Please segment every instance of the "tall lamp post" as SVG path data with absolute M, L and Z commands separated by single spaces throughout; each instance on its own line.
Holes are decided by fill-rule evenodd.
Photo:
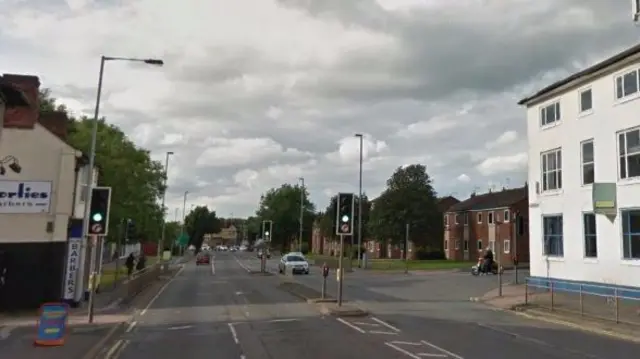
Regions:
M 165 240 L 166 218 L 167 212 L 165 207 L 166 197 L 167 184 L 168 180 L 168 175 L 169 157 L 175 153 L 168 150 L 166 153 L 165 164 L 165 169 L 164 186 L 162 200 L 162 214 L 161 235 L 158 243 L 157 256 L 157 260 L 159 263 L 161 256 L 162 252 L 162 248 L 164 245 Z M 171 247 L 173 250 L 173 245 Z
M 299 231 L 298 250 L 302 252 L 302 248 L 303 226 L 304 204 L 305 181 L 304 177 L 300 177 L 299 179 L 301 183 L 300 196 L 300 204 L 299 225 Z
M 90 207 L 93 185 L 95 158 L 100 106 L 105 63 L 108 61 L 116 61 L 139 62 L 151 65 L 160 66 L 164 65 L 163 60 L 157 59 L 143 59 L 135 58 L 115 57 L 101 56 L 99 74 L 96 102 L 94 113 L 90 148 L 88 169 L 86 179 L 86 184 L 85 209 L 83 221 L 83 234 L 88 233 L 88 228 L 90 217 Z M 90 272 L 94 272 L 96 266 L 95 245 L 91 245 L 90 268 Z M 84 285 L 84 270 L 81 270 L 76 281 Z M 94 287 L 89 294 L 89 307 L 92 308 L 93 296 Z M 90 310 L 89 322 L 93 322 L 93 314 Z M 86 245 L 83 247 L 86 249 Z
M 363 163 L 363 134 L 358 133 L 354 136 L 359 138 L 359 185 L 358 208 L 358 244 L 357 251 L 358 263 L 358 267 L 361 267 L 362 263 L 361 262 L 362 233 L 362 185 Z
M 184 233 L 185 229 L 186 208 L 186 206 L 187 196 L 189 192 L 187 191 L 185 191 L 183 197 L 183 206 L 182 217 L 181 234 L 181 238 Z

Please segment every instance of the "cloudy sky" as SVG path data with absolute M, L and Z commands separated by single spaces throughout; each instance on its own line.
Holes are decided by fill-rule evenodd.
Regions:
M 155 158 L 163 161 L 166 150 L 176 152 L 169 165 L 169 206 L 173 209 L 182 206 L 182 192 L 189 191 L 189 204 L 205 204 L 215 208 L 221 216 L 246 216 L 256 209 L 261 192 L 284 183 L 295 183 L 303 175 L 314 202 L 323 209 L 330 195 L 340 191 L 357 191 L 359 144 L 353 134 L 364 133 L 364 190 L 372 196 L 378 195 L 395 167 L 413 163 L 425 163 L 439 193 L 463 198 L 475 189 L 486 191 L 489 187 L 518 186 L 525 182 L 526 146 L 524 111 L 515 104 L 522 96 L 637 42 L 640 30 L 632 24 L 630 1 L 580 0 L 83 0 L 0 0 L 0 72 L 37 74 L 46 88 L 77 113 L 92 113 L 94 102 L 100 55 L 164 59 L 166 66 L 159 68 L 120 62 L 108 63 L 105 74 L 102 114 L 119 126 L 139 145 L 151 150 Z

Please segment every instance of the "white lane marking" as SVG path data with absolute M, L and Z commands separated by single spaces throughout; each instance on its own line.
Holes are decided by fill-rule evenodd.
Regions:
M 232 335 L 233 339 L 236 344 L 239 344 L 239 341 L 236 330 L 233 324 L 232 323 L 228 323 L 229 328 Z
M 424 345 L 420 342 L 414 342 L 398 341 L 394 341 L 392 342 L 393 344 L 406 345 L 419 346 Z
M 421 353 L 420 353 L 415 354 L 421 357 L 438 357 L 442 358 L 442 357 L 446 358 L 448 356 L 444 354 L 439 354 Z
M 360 322 L 353 322 L 354 324 L 359 325 L 367 326 L 378 327 L 381 325 L 376 323 Z
M 402 353 L 414 359 L 421 359 L 421 357 L 414 354 L 402 348 L 401 348 L 394 344 L 393 343 L 385 342 L 385 346 L 386 345 L 401 353 Z
M 341 318 L 337 318 L 337 322 L 338 321 L 344 324 L 361 333 L 365 334 L 366 332 L 366 331 L 357 326 L 352 324 L 345 320 Z
M 114 344 L 107 352 L 104 358 L 107 359 L 111 359 L 115 356 L 114 355 L 123 343 L 123 340 L 119 340 L 114 343 Z
M 368 333 L 373 334 L 379 334 L 394 335 L 398 335 L 398 333 L 396 332 L 379 331 L 378 331 L 372 330 L 373 331 L 368 331 Z
M 295 322 L 299 321 L 299 319 L 291 318 L 289 319 L 277 319 L 268 321 L 268 323 L 276 323 L 291 322 Z
M 181 274 L 185 267 L 183 266 L 182 266 L 179 271 L 175 274 L 173 278 L 163 285 L 158 292 L 151 300 L 144 309 L 140 312 L 140 316 L 141 316 L 145 315 L 148 310 L 160 296 L 173 281 Z
M 132 331 L 137 324 L 137 323 L 138 322 L 134 321 L 130 323 L 125 332 L 128 333 Z
M 436 345 L 431 343 L 424 340 L 421 340 L 422 343 L 432 348 L 440 351 L 456 359 L 464 359 L 464 358 L 447 350 Z
M 401 330 L 395 327 L 390 324 L 383 321 L 375 317 L 371 317 L 370 319 L 396 332 L 400 332 Z
M 189 329 L 193 327 L 192 325 L 187 325 L 183 326 L 177 326 L 168 328 L 167 330 L 180 330 Z
M 15 328 L 16 327 L 7 326 L 6 327 L 2 327 L 0 330 L 0 340 L 5 340 L 9 338 L 11 334 L 11 333 Z
M 249 273 L 251 273 L 251 270 L 244 264 L 237 258 L 239 257 L 234 256 L 235 261 L 246 271 Z
M 215 267 L 215 258 L 213 255 L 211 258 L 211 274 L 214 275 L 215 275 L 216 272 Z

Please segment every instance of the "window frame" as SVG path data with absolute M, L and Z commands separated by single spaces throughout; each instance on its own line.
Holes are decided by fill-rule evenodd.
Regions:
M 465 213 L 464 216 L 464 225 L 467 226 L 469 225 L 469 213 Z
M 544 105 L 540 106 L 539 113 L 539 123 L 541 128 L 545 128 L 557 125 L 561 122 L 561 111 L 560 100 L 555 101 L 551 102 Z M 554 113 L 555 115 L 553 121 L 548 122 L 547 115 L 547 111 L 550 107 L 554 107 Z
M 580 152 L 581 174 L 581 186 L 591 186 L 595 181 L 595 149 L 594 140 L 595 139 L 591 138 L 580 142 Z M 591 144 L 592 149 L 592 153 L 593 159 L 589 162 L 585 162 L 584 155 L 584 145 Z M 589 183 L 586 183 L 585 178 L 585 166 L 589 166 L 587 165 L 592 165 L 593 177 L 593 181 Z
M 463 242 L 463 251 L 465 252 L 469 252 L 469 240 L 467 239 L 466 238 Z
M 618 179 L 623 180 L 636 180 L 640 179 L 640 175 L 630 177 L 628 173 L 629 173 L 629 156 L 633 156 L 640 155 L 640 145 L 638 151 L 630 153 L 628 153 L 627 146 L 628 140 L 627 135 L 632 132 L 638 132 L 640 137 L 640 126 L 634 127 L 619 131 L 616 133 L 616 137 L 618 158 Z M 624 135 L 624 153 L 622 154 L 620 153 L 621 143 L 620 139 Z M 623 158 L 625 162 L 624 169 L 624 177 L 623 174 L 623 169 L 621 165 Z
M 547 214 L 542 216 L 542 235 L 543 255 L 547 257 L 558 258 L 564 258 L 564 223 L 563 214 Z M 550 219 L 552 218 L 560 218 L 560 234 L 547 234 L 546 231 L 547 227 L 544 219 Z M 552 253 L 551 250 L 550 239 L 560 239 L 559 253 Z
M 593 91 L 591 87 L 581 89 L 578 93 L 578 113 L 581 115 L 585 115 L 593 112 Z M 582 99 L 583 101 L 583 94 L 587 93 L 588 91 L 590 94 L 590 103 L 591 107 L 587 109 L 584 109 Z
M 628 70 L 619 73 L 614 76 L 614 97 L 616 102 L 623 102 L 630 99 L 640 96 L 640 69 L 636 68 L 634 69 Z M 636 83 L 636 88 L 635 92 L 627 94 L 624 93 L 624 77 L 633 73 L 635 73 Z M 619 96 L 618 87 L 618 82 L 620 79 L 620 84 L 621 96 Z
M 455 225 L 459 225 L 459 215 L 457 212 L 454 216 L 454 221 Z
M 478 212 L 477 215 L 477 222 L 478 224 L 482 224 L 483 222 L 483 214 L 482 212 Z
M 542 183 L 541 193 L 548 192 L 554 192 L 562 190 L 563 185 L 562 180 L 562 168 L 563 166 L 562 149 L 563 148 L 560 147 L 549 150 L 540 153 L 540 173 L 541 175 L 540 180 Z M 546 157 L 550 155 L 554 155 L 556 164 L 556 169 L 545 169 L 545 163 L 547 168 L 549 161 Z M 549 184 L 549 180 L 548 176 L 554 173 L 556 174 L 556 179 L 555 188 L 550 188 Z
M 456 251 L 460 250 L 460 240 L 458 239 L 456 239 L 454 243 L 454 250 L 456 250 Z
M 503 223 L 510 222 L 511 217 L 510 215 L 510 211 L 509 209 L 505 209 L 503 212 Z
M 625 217 L 628 217 L 631 212 L 638 212 L 638 215 L 640 215 L 640 208 L 635 207 L 631 208 L 625 208 L 620 210 L 621 224 L 621 244 L 622 260 L 632 262 L 640 262 L 640 255 L 637 257 L 632 257 L 633 249 L 631 240 L 631 236 L 640 236 L 640 232 L 626 232 L 625 225 Z M 629 241 L 629 256 L 626 255 L 625 245 L 625 241 Z
M 491 225 L 494 224 L 495 224 L 495 216 L 493 211 L 489 211 L 488 213 L 487 211 L 488 216 L 487 218 L 488 222 L 487 223 Z
M 448 251 L 448 239 L 446 239 L 444 240 L 443 249 L 446 251 Z
M 482 239 L 478 239 L 477 241 L 477 245 L 476 246 L 478 251 L 483 251 L 484 247 Z
M 504 239 L 503 242 L 503 251 L 505 254 L 509 254 L 511 249 L 511 243 L 510 239 Z
M 447 227 L 449 226 L 448 215 L 449 214 L 446 214 L 442 217 L 444 217 L 444 226 Z
M 582 212 L 582 228 L 583 250 L 583 257 L 586 259 L 598 259 L 597 240 L 597 218 L 594 212 Z M 587 222 L 587 216 L 592 216 L 594 220 L 594 233 L 588 233 Z M 594 240 L 595 253 L 592 255 L 588 248 L 590 247 L 589 243 L 591 238 Z

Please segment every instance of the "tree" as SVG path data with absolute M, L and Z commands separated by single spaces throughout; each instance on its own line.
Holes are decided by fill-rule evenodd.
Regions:
M 261 221 L 268 220 L 273 221 L 273 233 L 271 234 L 272 246 L 276 247 L 283 251 L 285 251 L 290 248 L 293 241 L 299 237 L 300 215 L 300 203 L 301 191 L 304 190 L 303 197 L 303 234 L 301 251 L 305 251 L 308 249 L 315 217 L 315 205 L 308 200 L 309 196 L 307 190 L 297 185 L 284 184 L 276 189 L 271 189 L 261 196 L 260 205 L 256 213 L 261 225 Z
M 251 243 L 255 242 L 256 239 L 260 237 L 261 227 L 261 221 L 259 217 L 251 216 L 246 220 L 247 240 Z
M 117 126 L 107 124 L 104 118 L 98 121 L 97 141 L 95 162 L 99 170 L 98 185 L 112 187 L 112 193 L 110 215 L 110 227 L 108 240 L 113 240 L 122 233 L 121 226 L 126 219 L 132 219 L 135 225 L 135 233 L 130 235 L 133 240 L 157 240 L 160 236 L 161 223 L 163 211 L 157 202 L 164 190 L 164 170 L 160 162 L 150 160 L 149 151 L 137 147 Z M 65 106 L 57 103 L 48 89 L 41 89 L 40 94 L 40 112 L 55 111 L 65 112 L 69 118 L 67 142 L 73 147 L 88 155 L 90 149 L 93 121 L 85 117 L 75 119 L 69 115 Z
M 378 240 L 385 242 L 389 239 L 392 243 L 401 244 L 404 240 L 406 223 L 410 225 L 410 239 L 417 247 L 428 247 L 434 250 L 441 250 L 442 242 L 442 226 L 441 215 L 438 210 L 436 194 L 425 166 L 418 164 L 403 167 L 399 167 L 388 180 L 386 190 L 375 200 L 375 205 L 371 211 L 369 223 L 369 229 Z
M 222 226 L 222 222 L 216 215 L 216 211 L 210 211 L 207 206 L 197 206 L 191 210 L 185 218 L 185 230 L 189 237 L 189 245 L 193 245 L 197 248 L 200 248 L 203 242 L 205 234 L 209 234 L 220 233 Z
M 165 226 L 165 235 L 164 248 L 171 248 L 171 244 L 177 240 L 180 234 L 182 225 L 178 222 L 170 221 L 172 222 L 167 222 Z

